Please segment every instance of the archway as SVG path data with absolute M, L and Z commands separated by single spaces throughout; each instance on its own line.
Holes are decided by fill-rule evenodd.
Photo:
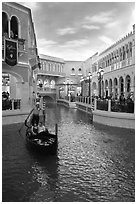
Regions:
M 92 96 L 97 96 L 97 86 L 95 82 L 93 82 L 92 87 Z
M 114 78 L 114 95 L 115 99 L 117 99 L 118 93 L 118 82 L 117 78 Z
M 105 80 L 105 97 L 108 98 L 108 80 Z
M 10 37 L 14 39 L 18 38 L 18 20 L 16 16 L 12 16 L 10 23 L 11 32 L 10 30 L 11 34 L 10 32 Z
M 125 79 L 125 97 L 126 97 L 130 94 L 131 88 L 131 79 L 129 75 L 127 75 Z
M 113 96 L 112 87 L 112 79 L 110 79 L 109 82 L 109 92 L 108 96 L 112 97 Z
M 104 95 L 104 81 L 102 79 L 101 86 L 101 96 L 103 99 Z
M 2 91 L 6 91 L 10 94 L 10 98 L 15 99 L 21 99 L 22 97 L 21 92 L 22 94 L 22 86 L 23 80 L 21 76 L 16 73 L 12 72 L 4 72 L 3 71 L 2 76 L 3 81 L 6 75 L 8 79 L 8 83 L 5 84 L 4 82 L 2 85 Z
M 121 76 L 119 80 L 119 91 L 120 95 L 123 95 L 124 93 L 124 80 L 122 76 Z
M 8 15 L 4 12 L 2 12 L 2 36 L 8 37 Z

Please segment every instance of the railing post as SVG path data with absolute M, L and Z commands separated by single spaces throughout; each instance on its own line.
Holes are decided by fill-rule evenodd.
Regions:
M 92 107 L 92 97 L 90 97 L 90 104 Z
M 94 110 L 97 110 L 97 100 L 98 99 L 94 98 Z
M 12 110 L 14 110 L 14 99 L 12 99 Z
M 111 112 L 111 100 L 109 98 L 108 103 L 108 111 Z

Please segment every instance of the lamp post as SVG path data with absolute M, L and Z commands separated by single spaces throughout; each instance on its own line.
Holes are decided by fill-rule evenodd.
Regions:
M 82 78 L 81 76 L 80 82 L 81 88 L 81 89 L 80 93 L 81 91 L 80 95 L 82 96 L 83 95 L 82 92 L 83 92 L 82 83 L 84 80 L 83 76 Z
M 99 88 L 99 97 L 100 99 L 102 95 L 101 91 L 102 93 L 101 89 L 102 91 L 102 82 L 104 71 L 102 68 L 103 67 L 100 67 L 97 73 L 98 74 Z
M 68 78 L 66 83 L 67 87 L 67 96 L 69 96 L 69 82 Z

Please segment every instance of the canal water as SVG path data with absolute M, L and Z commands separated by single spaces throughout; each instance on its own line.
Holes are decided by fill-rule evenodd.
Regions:
M 53 155 L 49 156 L 36 154 L 26 147 L 25 138 L 25 126 L 21 129 L 21 136 L 18 131 L 23 124 L 20 124 L 3 126 L 2 131 L 2 192 L 2 201 L 11 202 L 93 202 L 100 202 L 104 201 L 115 202 L 135 202 L 135 132 L 132 130 L 127 130 L 118 128 L 114 128 L 101 125 L 93 124 L 90 115 L 75 109 L 69 109 L 65 107 L 53 104 L 47 104 L 46 111 L 46 123 L 52 133 L 55 128 L 55 123 L 58 123 L 58 146 L 57 155 Z

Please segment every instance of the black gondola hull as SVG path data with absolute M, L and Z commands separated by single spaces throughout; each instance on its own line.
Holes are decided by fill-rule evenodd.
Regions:
M 57 135 L 52 134 L 45 132 L 39 134 L 34 137 L 30 131 L 27 131 L 26 134 L 26 140 L 27 146 L 33 150 L 34 151 L 36 151 L 40 153 L 46 154 L 50 153 L 51 154 L 55 154 L 57 150 Z

